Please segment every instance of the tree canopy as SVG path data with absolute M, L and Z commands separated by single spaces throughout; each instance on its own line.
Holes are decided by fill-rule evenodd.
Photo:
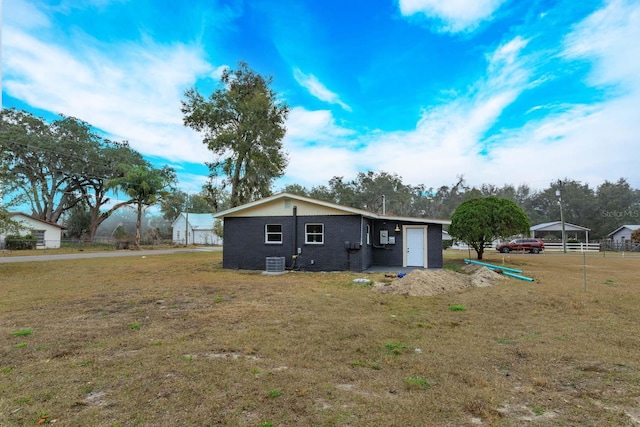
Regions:
M 90 222 L 87 230 L 92 238 L 97 228 L 112 212 L 128 203 L 127 201 L 113 205 L 106 211 L 101 211 L 102 207 L 111 202 L 106 185 L 108 180 L 116 177 L 121 165 L 144 164 L 142 156 L 130 148 L 126 142 L 113 142 L 102 137 L 87 123 L 75 118 L 62 116 L 50 123 L 30 113 L 14 109 L 3 109 L 0 131 L 0 180 L 3 184 L 5 194 L 17 194 L 30 204 L 32 216 L 57 224 L 64 214 L 78 207 L 89 212 Z
M 512 201 L 492 196 L 471 199 L 462 203 L 455 211 L 451 219 L 451 224 L 448 231 L 451 236 L 466 243 L 476 251 L 478 259 L 482 259 L 485 245 L 499 238 L 504 238 L 518 234 L 529 234 L 529 220 L 525 212 Z
M 207 98 L 203 97 L 195 87 L 186 91 L 182 107 L 185 125 L 204 134 L 203 141 L 214 154 L 215 160 L 208 163 L 211 177 L 225 176 L 221 187 L 230 187 L 231 191 L 230 200 L 231 208 L 271 194 L 271 186 L 274 180 L 282 176 L 287 164 L 287 158 L 282 145 L 282 141 L 286 130 L 284 125 L 289 110 L 288 106 L 277 99 L 276 93 L 270 88 L 272 77 L 263 77 L 254 71 L 244 62 L 240 62 L 236 70 L 226 69 L 221 76 L 222 87 L 216 90 Z
M 150 206 L 158 202 L 165 196 L 166 196 L 176 181 L 176 176 L 174 170 L 166 166 L 160 169 L 156 169 L 149 164 L 143 165 L 125 166 L 121 167 L 122 171 L 122 175 L 109 181 L 108 188 L 123 191 L 137 207 L 137 214 L 135 244 L 138 249 L 140 246 L 143 207 Z

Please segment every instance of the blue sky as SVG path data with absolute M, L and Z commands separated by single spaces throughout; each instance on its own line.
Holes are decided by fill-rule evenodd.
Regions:
M 22 108 L 51 120 L 58 113 L 82 118 L 115 140 L 125 140 L 157 165 L 169 164 L 177 170 L 182 190 L 197 192 L 209 173 L 204 163 L 213 159 L 198 134 L 184 127 L 179 105 L 185 90 L 194 86 L 207 95 L 217 86 L 221 70 L 243 60 L 259 73 L 273 76 L 273 88 L 291 108 L 284 145 L 290 159 L 285 177 L 277 181 L 274 191 L 291 182 L 305 186 L 326 185 L 333 175 L 351 179 L 360 171 L 384 171 L 400 175 L 405 183 L 437 187 L 454 183 L 460 174 L 471 184 L 527 184 L 536 189 L 546 188 L 551 181 L 568 177 L 596 186 L 623 177 L 640 189 L 640 21 L 640 1 L 511 0 L 271 0 L 255 1 L 211 0 L 172 1 L 156 0 L 4 0 L 2 16 L 2 106 Z

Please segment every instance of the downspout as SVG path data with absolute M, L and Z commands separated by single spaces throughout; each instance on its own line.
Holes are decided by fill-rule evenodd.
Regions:
M 294 254 L 292 255 L 292 259 L 291 266 L 287 269 L 292 270 L 297 268 L 296 264 L 298 255 L 297 245 L 298 239 L 298 231 L 297 210 L 297 206 L 294 205 L 292 214 L 293 218 L 293 228 L 294 226 L 293 234 L 293 238 Z
M 294 204 L 293 209 L 294 230 L 294 252 L 297 256 L 297 252 L 298 232 L 297 209 L 298 208 Z

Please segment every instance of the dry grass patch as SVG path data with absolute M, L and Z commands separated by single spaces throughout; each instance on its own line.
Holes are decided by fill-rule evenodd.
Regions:
M 430 297 L 378 293 L 352 280 L 364 275 L 352 273 L 292 273 L 280 276 L 221 270 L 219 253 L 188 253 L 129 258 L 0 264 L 0 425 L 29 425 L 55 421 L 57 425 L 134 426 L 232 426 L 523 425 L 632 425 L 640 408 L 640 343 L 636 332 L 640 298 L 637 282 L 640 258 L 588 258 L 588 292 L 583 292 L 582 257 L 536 255 L 509 255 L 504 263 L 518 265 L 537 281 L 531 283 L 510 279 L 488 287 L 470 287 Z M 487 262 L 502 263 L 502 255 L 488 255 Z M 385 280 L 383 274 L 366 276 L 376 283 Z M 461 259 L 447 259 L 448 263 L 462 265 Z

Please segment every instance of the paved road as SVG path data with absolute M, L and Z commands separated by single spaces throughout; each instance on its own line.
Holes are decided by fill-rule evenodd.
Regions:
M 138 251 L 132 250 L 124 250 L 104 252 L 71 253 L 67 254 L 32 255 L 30 256 L 2 256 L 0 253 L 0 263 L 30 262 L 41 261 L 48 261 L 93 258 L 105 258 L 131 256 L 147 256 L 173 254 L 183 252 L 221 251 L 223 247 L 198 247 L 194 248 L 184 248 L 161 250 L 142 250 Z

